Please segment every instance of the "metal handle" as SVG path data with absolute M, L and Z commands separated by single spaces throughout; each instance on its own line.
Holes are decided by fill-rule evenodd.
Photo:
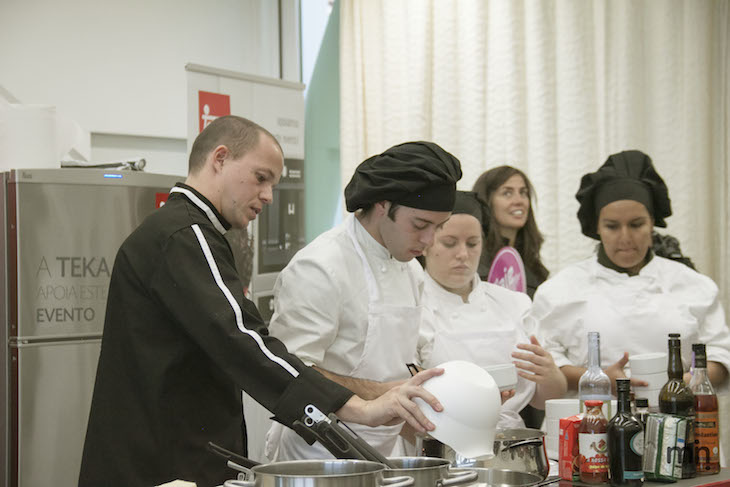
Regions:
M 248 481 L 232 480 L 228 480 L 224 482 L 223 486 L 226 487 L 255 487 L 255 481 Z
M 528 445 L 543 445 L 543 437 L 539 438 L 536 438 L 519 441 L 514 443 L 503 446 L 500 451 L 508 450 L 519 446 Z
M 395 466 L 386 458 L 360 437 L 333 413 L 326 416 L 312 404 L 305 406 L 305 414 L 299 423 L 302 428 L 307 428 L 331 454 L 337 458 L 348 458 L 361 459 L 383 464 L 391 470 Z
M 398 476 L 394 477 L 384 478 L 383 477 L 381 485 L 385 486 L 394 487 L 401 487 L 412 486 L 414 482 L 413 478 L 409 476 Z
M 233 462 L 237 466 L 247 468 L 251 468 L 259 464 L 259 463 L 247 458 L 237 454 L 218 445 L 212 442 L 208 442 L 207 447 L 208 450 L 228 460 Z M 234 469 L 239 470 L 237 467 L 233 467 Z
M 450 471 L 448 479 L 444 479 L 442 485 L 445 487 L 449 486 L 462 485 L 472 482 L 477 479 L 478 473 L 475 469 L 462 472 L 452 474 Z
M 230 460 L 228 460 L 227 465 L 230 468 L 236 470 L 245 474 L 252 477 L 253 473 L 250 469 L 240 465 Z

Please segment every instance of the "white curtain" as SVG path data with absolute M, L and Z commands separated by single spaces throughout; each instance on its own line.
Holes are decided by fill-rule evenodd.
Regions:
M 679 238 L 684 253 L 692 258 L 700 271 L 713 277 L 721 288 L 726 309 L 730 303 L 729 151 L 730 129 L 730 2 L 724 0 L 637 1 L 633 0 L 342 0 L 340 42 L 342 183 L 344 188 L 356 165 L 370 155 L 407 140 L 433 140 L 461 159 L 464 175 L 458 187 L 468 190 L 480 172 L 497 165 L 510 164 L 525 170 L 537 190 L 537 222 L 546 239 L 542 257 L 552 272 L 589 255 L 596 242 L 580 235 L 575 195 L 581 175 L 598 168 L 609 154 L 627 149 L 641 149 L 650 155 L 669 187 L 674 212 L 665 231 Z
M 341 169 L 343 189 L 360 160 L 406 140 L 433 140 L 461 159 L 464 176 L 458 187 L 469 190 L 478 175 L 490 167 L 508 163 L 525 170 L 537 190 L 537 222 L 546 239 L 542 256 L 551 273 L 590 254 L 596 242 L 581 235 L 576 216 L 578 206 L 574 197 L 582 174 L 597 169 L 611 153 L 636 148 L 649 154 L 668 185 L 674 213 L 665 232 L 678 237 L 685 255 L 691 257 L 700 271 L 712 277 L 720 287 L 726 311 L 730 311 L 730 154 L 730 2 L 723 0 L 342 0 L 340 41 L 341 97 Z M 726 394 L 721 398 L 723 450 L 728 453 L 730 442 L 730 402 Z

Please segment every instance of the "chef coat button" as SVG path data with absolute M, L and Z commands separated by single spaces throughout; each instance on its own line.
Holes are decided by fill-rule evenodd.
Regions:
M 482 305 L 481 307 L 481 311 L 484 312 L 486 312 L 488 309 L 486 305 Z
M 387 267 L 384 265 L 383 264 L 380 268 L 381 272 L 386 273 L 387 271 Z

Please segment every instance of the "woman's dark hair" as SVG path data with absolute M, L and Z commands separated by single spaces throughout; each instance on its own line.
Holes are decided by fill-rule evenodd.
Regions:
M 526 223 L 517 233 L 515 241 L 515 247 L 520 254 L 526 267 L 537 277 L 540 283 L 546 279 L 549 273 L 540 258 L 540 250 L 544 239 L 538 228 L 534 218 L 533 203 L 534 189 L 530 181 L 522 171 L 511 166 L 504 165 L 487 170 L 475 182 L 472 190 L 477 193 L 477 197 L 488 210 L 485 215 L 484 230 L 485 239 L 483 245 L 480 269 L 485 267 L 487 272 L 497 252 L 505 246 L 504 239 L 499 232 L 498 225 L 491 207 L 491 199 L 496 190 L 514 175 L 520 175 L 523 179 L 528 190 L 528 196 L 530 200 L 530 209 Z

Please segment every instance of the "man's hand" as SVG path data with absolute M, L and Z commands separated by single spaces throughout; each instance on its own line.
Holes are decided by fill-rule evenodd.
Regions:
M 396 424 L 405 421 L 417 432 L 424 432 L 433 430 L 435 426 L 427 419 L 413 399 L 418 396 L 439 413 L 444 409 L 438 400 L 421 386 L 428 379 L 443 374 L 444 369 L 429 369 L 420 372 L 408 380 L 391 388 L 376 399 L 366 401 L 356 395 L 352 396 L 348 402 L 335 413 L 342 420 L 371 426 L 388 425 Z

